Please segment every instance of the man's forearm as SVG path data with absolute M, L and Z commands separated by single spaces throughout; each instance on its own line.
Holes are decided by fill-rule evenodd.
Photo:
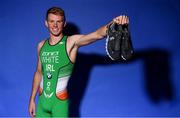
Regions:
M 32 92 L 31 95 L 30 100 L 34 100 L 39 87 L 41 81 L 41 77 L 42 77 L 40 73 L 36 72 L 34 76 L 32 88 Z
M 75 45 L 78 47 L 82 46 L 87 45 L 96 41 L 103 38 L 107 35 L 107 27 L 110 23 L 114 22 L 112 20 L 111 22 L 101 27 L 94 32 L 90 33 L 86 35 L 76 35 L 73 37 L 71 38 L 74 39 L 75 39 Z
M 99 39 L 100 39 L 104 38 L 107 34 L 107 29 L 108 25 L 109 25 L 114 21 L 111 21 L 111 22 L 101 27 L 96 31 L 99 37 Z

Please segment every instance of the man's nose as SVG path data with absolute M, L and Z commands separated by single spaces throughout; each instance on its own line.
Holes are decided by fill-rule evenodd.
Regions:
M 57 22 L 56 22 L 52 25 L 55 27 L 57 27 Z

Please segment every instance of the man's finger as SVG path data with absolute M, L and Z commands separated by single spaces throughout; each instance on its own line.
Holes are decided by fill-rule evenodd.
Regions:
M 123 15 L 123 20 L 122 24 L 125 24 L 126 22 L 126 17 L 127 16 Z
M 30 114 L 31 118 L 33 118 L 33 112 L 30 112 Z
M 127 24 L 129 24 L 129 17 L 127 17 Z
M 33 112 L 33 118 L 35 117 L 35 111 L 36 111 L 34 107 Z
M 121 16 L 117 19 L 119 19 L 119 24 L 122 24 L 123 20 L 123 16 Z
M 124 24 L 127 24 L 127 17 L 125 15 L 124 20 Z
M 33 111 L 31 114 L 31 118 L 35 118 L 35 113 Z
M 116 23 L 120 22 L 119 21 L 118 17 L 117 19 L 116 17 Z

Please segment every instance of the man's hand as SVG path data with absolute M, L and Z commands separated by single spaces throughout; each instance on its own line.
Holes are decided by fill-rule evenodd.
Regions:
M 129 24 L 129 20 L 128 16 L 122 15 L 121 16 L 115 17 L 113 20 L 113 22 L 119 25 L 122 24 L 120 25 Z
M 32 118 L 36 117 L 35 116 L 35 110 L 36 108 L 34 100 L 31 100 L 29 104 L 29 113 Z
M 113 19 L 113 20 L 107 27 L 107 32 L 106 47 L 106 51 L 108 56 L 113 60 L 118 60 L 120 59 L 127 60 L 131 58 L 133 54 L 133 49 L 130 35 L 129 26 L 129 18 L 127 16 L 123 15 L 122 15 Z

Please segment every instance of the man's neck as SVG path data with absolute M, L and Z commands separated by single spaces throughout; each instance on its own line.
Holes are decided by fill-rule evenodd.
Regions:
M 63 34 L 62 34 L 58 36 L 56 36 L 50 35 L 50 37 L 49 41 L 51 45 L 53 45 L 57 43 L 61 40 L 62 40 Z

